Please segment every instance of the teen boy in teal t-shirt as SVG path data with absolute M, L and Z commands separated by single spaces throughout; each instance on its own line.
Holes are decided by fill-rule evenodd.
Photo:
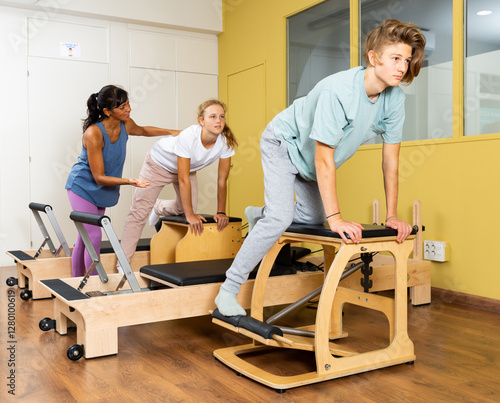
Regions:
M 249 207 L 245 210 L 250 232 L 228 271 L 215 302 L 221 314 L 226 316 L 245 315 L 245 310 L 237 303 L 237 294 L 250 273 L 292 222 L 298 223 L 323 224 L 326 219 L 331 230 L 338 233 L 346 243 L 360 241 L 363 227 L 358 223 L 344 220 L 341 215 L 336 190 L 336 169 L 356 152 L 359 146 L 368 140 L 380 134 L 383 140 L 383 169 L 387 208 L 386 226 L 398 230 L 397 241 L 403 242 L 411 231 L 411 225 L 397 218 L 399 150 L 404 116 L 404 94 L 398 86 L 400 82 L 409 83 L 418 75 L 424 56 L 425 39 L 415 26 L 389 18 L 369 33 L 365 39 L 364 52 L 367 68 L 355 68 L 327 77 L 315 86 L 307 96 L 297 100 L 288 108 L 276 116 L 265 129 L 260 143 L 264 176 L 266 206 L 260 207 Z

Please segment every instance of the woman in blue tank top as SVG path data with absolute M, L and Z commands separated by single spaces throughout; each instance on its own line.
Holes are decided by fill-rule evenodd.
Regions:
M 73 210 L 96 214 L 103 215 L 106 207 L 110 207 L 117 204 L 119 197 L 119 187 L 124 184 L 143 188 L 149 186 L 149 182 L 134 178 L 121 178 L 126 155 L 126 145 L 129 135 L 144 136 L 178 135 L 179 131 L 146 126 L 138 126 L 130 117 L 131 109 L 126 91 L 113 85 L 104 86 L 98 93 L 91 94 L 87 101 L 88 115 L 83 124 L 83 148 L 77 162 L 72 168 L 65 187 Z M 90 256 L 86 250 L 79 234 L 72 253 L 72 276 L 83 276 L 92 263 Z M 85 225 L 95 250 L 99 255 L 102 235 L 101 229 L 95 226 Z

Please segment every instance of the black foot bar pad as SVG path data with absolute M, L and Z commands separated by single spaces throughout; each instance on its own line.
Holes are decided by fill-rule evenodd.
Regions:
M 59 279 L 51 279 L 47 280 L 40 280 L 40 282 L 44 284 L 48 287 L 55 293 L 56 293 L 65 299 L 69 301 L 84 299 L 88 299 L 90 297 L 81 292 Z

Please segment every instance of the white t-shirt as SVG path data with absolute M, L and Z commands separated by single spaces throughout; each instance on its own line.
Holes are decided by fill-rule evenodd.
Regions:
M 203 146 L 201 139 L 202 126 L 198 125 L 193 125 L 182 131 L 178 136 L 167 136 L 157 141 L 152 147 L 150 151 L 151 156 L 154 161 L 165 169 L 174 174 L 178 174 L 177 157 L 190 158 L 190 172 L 195 172 L 209 165 L 219 159 L 229 158 L 235 154 L 234 150 L 228 147 L 225 138 L 222 134 L 218 136 L 214 145 L 208 149 Z

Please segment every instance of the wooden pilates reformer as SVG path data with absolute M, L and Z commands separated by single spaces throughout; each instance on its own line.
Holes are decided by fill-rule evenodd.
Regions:
M 251 316 L 254 320 L 254 326 L 250 329 L 244 324 L 233 324 L 230 319 L 213 314 L 213 322 L 224 327 L 252 338 L 253 342 L 245 345 L 218 349 L 213 353 L 216 358 L 239 373 L 281 392 L 287 389 L 403 363 L 412 363 L 415 359 L 413 344 L 407 334 L 407 262 L 413 247 L 413 239 L 418 228 L 414 227 L 412 235 L 400 245 L 396 240 L 396 231 L 382 226 L 364 225 L 363 238 L 359 244 L 345 244 L 338 234 L 331 232 L 327 226 L 292 225 L 269 251 L 261 263 L 254 285 L 251 306 Z M 264 321 L 264 302 L 274 291 L 269 285 L 269 275 L 272 263 L 284 245 L 293 242 L 309 242 L 323 245 L 326 257 L 324 283 L 314 291 L 303 296 L 300 300 Z M 389 345 L 370 351 L 358 352 L 332 340 L 347 338 L 343 328 L 343 307 L 346 303 L 356 305 L 383 313 L 389 321 Z M 394 298 L 339 287 L 340 280 L 363 266 L 364 262 L 352 267 L 348 266 L 351 257 L 359 254 L 363 256 L 372 255 L 382 251 L 389 252 L 394 258 Z M 245 360 L 245 354 L 262 352 L 273 347 L 308 351 L 314 354 L 316 369 L 310 372 L 289 376 L 276 375 Z M 278 327 L 281 331 L 280 338 L 275 338 L 276 331 L 269 333 L 269 328 L 284 315 L 298 308 L 319 295 L 319 300 L 315 323 L 297 328 Z M 256 326 L 255 322 L 261 322 L 262 326 Z M 265 336 L 267 331 L 272 337 Z
M 96 265 L 99 275 L 86 278 L 72 278 L 41 280 L 40 283 L 53 298 L 54 319 L 44 318 L 39 322 L 40 330 L 47 331 L 54 328 L 60 335 L 67 334 L 68 323 L 76 324 L 77 343 L 69 347 L 67 355 L 72 361 L 82 357 L 93 358 L 118 354 L 118 328 L 133 325 L 206 315 L 215 308 L 214 300 L 225 277 L 225 272 L 230 266 L 232 259 L 214 259 L 192 262 L 170 263 L 146 266 L 138 272 L 133 272 L 126 259 L 114 232 L 108 217 L 82 213 L 72 212 L 70 217 L 75 223 L 81 236 L 85 233 L 84 223 L 102 227 L 115 252 L 124 274 L 107 274 Z M 268 286 L 275 290 L 262 302 L 267 306 L 293 303 L 305 292 L 311 292 L 323 283 L 323 273 L 319 271 L 269 277 Z M 238 299 L 242 307 L 249 308 L 254 279 L 249 279 L 241 289 Z M 83 235 L 82 238 L 92 257 L 92 246 Z
M 40 284 L 38 280 L 72 277 L 71 260 L 72 249 L 68 245 L 66 240 L 50 205 L 32 202 L 28 205 L 32 212 L 44 238 L 42 243 L 37 250 L 17 250 L 5 252 L 14 259 L 17 269 L 17 278 L 11 276 L 5 282 L 10 287 L 17 285 L 22 289 L 20 296 L 22 300 L 50 298 L 50 293 Z M 138 246 L 137 250 L 131 262 L 132 267 L 138 269 L 149 262 L 149 240 L 143 239 Z M 116 256 L 104 241 L 101 248 L 100 263 L 108 273 L 116 272 Z M 61 245 L 56 249 L 53 241 L 40 214 L 45 213 Z

